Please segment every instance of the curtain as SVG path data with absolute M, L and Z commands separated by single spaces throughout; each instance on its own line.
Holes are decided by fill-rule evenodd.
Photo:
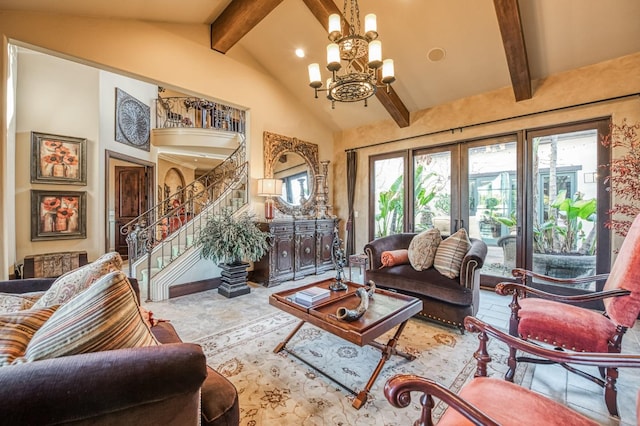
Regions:
M 347 236 L 347 256 L 355 253 L 355 240 L 354 217 L 354 205 L 357 170 L 357 153 L 355 150 L 347 151 L 347 187 L 348 209 L 348 218 L 346 226 Z

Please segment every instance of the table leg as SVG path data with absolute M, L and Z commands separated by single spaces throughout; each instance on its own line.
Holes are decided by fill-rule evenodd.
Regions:
M 388 342 L 386 345 L 381 344 L 377 342 L 372 342 L 371 345 L 381 350 L 381 358 L 364 389 L 358 393 L 352 404 L 354 408 L 359 409 L 366 402 L 369 392 L 387 360 L 394 354 L 402 356 L 409 360 L 415 359 L 415 356 L 399 351 L 395 349 L 400 336 L 408 321 L 408 320 L 400 324 L 393 337 Z
M 292 331 L 282 342 L 277 345 L 273 352 L 277 353 L 284 349 L 286 345 L 294 335 L 298 332 L 300 328 L 304 325 L 305 321 L 300 321 L 300 322 Z

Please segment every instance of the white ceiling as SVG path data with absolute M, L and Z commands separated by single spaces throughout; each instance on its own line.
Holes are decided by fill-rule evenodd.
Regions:
M 379 38 L 383 44 L 383 57 L 394 58 L 397 80 L 392 86 L 411 113 L 447 102 L 512 85 L 492 0 L 360 0 L 361 19 L 369 12 L 377 13 Z M 549 75 L 640 51 L 640 0 L 519 0 L 531 78 L 540 79 Z M 362 104 L 338 104 L 334 111 L 322 95 L 316 100 L 307 80 L 307 65 L 312 62 L 324 63 L 327 40 L 325 29 L 300 0 L 285 0 L 226 54 L 241 59 L 240 49 L 245 50 L 331 129 L 339 130 L 391 118 L 375 98 L 371 99 L 366 110 Z M 13 9 L 92 16 L 181 23 L 210 24 L 224 9 L 231 0 L 112 0 L 105 2 L 78 0 L 0 0 L 0 9 Z M 446 50 L 445 60 L 432 63 L 427 56 L 432 47 Z M 293 51 L 299 47 L 307 50 L 307 58 L 296 58 Z M 335 0 L 341 10 L 343 1 Z

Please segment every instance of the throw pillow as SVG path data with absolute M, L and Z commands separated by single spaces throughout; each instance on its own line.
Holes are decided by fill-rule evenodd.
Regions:
M 399 250 L 385 251 L 381 254 L 381 261 L 382 265 L 381 268 L 388 267 L 409 263 L 408 254 L 408 249 L 397 249 Z
M 455 278 L 459 276 L 463 258 L 471 247 L 471 243 L 465 229 L 462 228 L 441 242 L 437 249 L 434 261 L 434 267 L 443 275 L 449 278 Z
M 439 229 L 434 228 L 422 232 L 413 237 L 408 248 L 408 257 L 413 268 L 419 271 L 432 268 L 437 249 L 442 239 Z
M 158 343 L 145 323 L 137 303 L 135 294 L 125 274 L 120 271 L 115 271 L 104 276 L 87 289 L 59 308 L 52 316 L 35 334 L 27 346 L 24 356 L 15 360 L 14 364 L 83 353 L 118 349 L 157 345 Z
M 55 305 L 64 304 L 76 295 L 86 289 L 98 279 L 109 272 L 119 270 L 122 265 L 122 259 L 117 252 L 111 252 L 102 256 L 95 261 L 64 274 L 55 280 L 51 286 L 45 293 L 33 306 L 33 308 L 42 308 Z
M 0 314 L 12 313 L 31 308 L 35 302 L 28 298 L 24 297 L 19 294 L 0 293 Z
M 56 311 L 57 306 L 48 308 L 22 311 L 9 314 L 0 315 L 0 366 L 10 365 L 17 357 L 23 356 L 28 344 L 32 337 L 37 331 L 51 316 Z

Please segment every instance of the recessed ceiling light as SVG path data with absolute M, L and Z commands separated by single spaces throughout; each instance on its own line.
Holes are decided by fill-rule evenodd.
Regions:
M 442 48 L 437 47 L 430 50 L 429 51 L 427 57 L 432 62 L 437 62 L 443 60 L 446 56 L 446 51 Z
M 304 58 L 305 57 L 305 53 L 303 49 L 299 48 L 298 47 L 295 51 L 296 56 L 300 58 Z

